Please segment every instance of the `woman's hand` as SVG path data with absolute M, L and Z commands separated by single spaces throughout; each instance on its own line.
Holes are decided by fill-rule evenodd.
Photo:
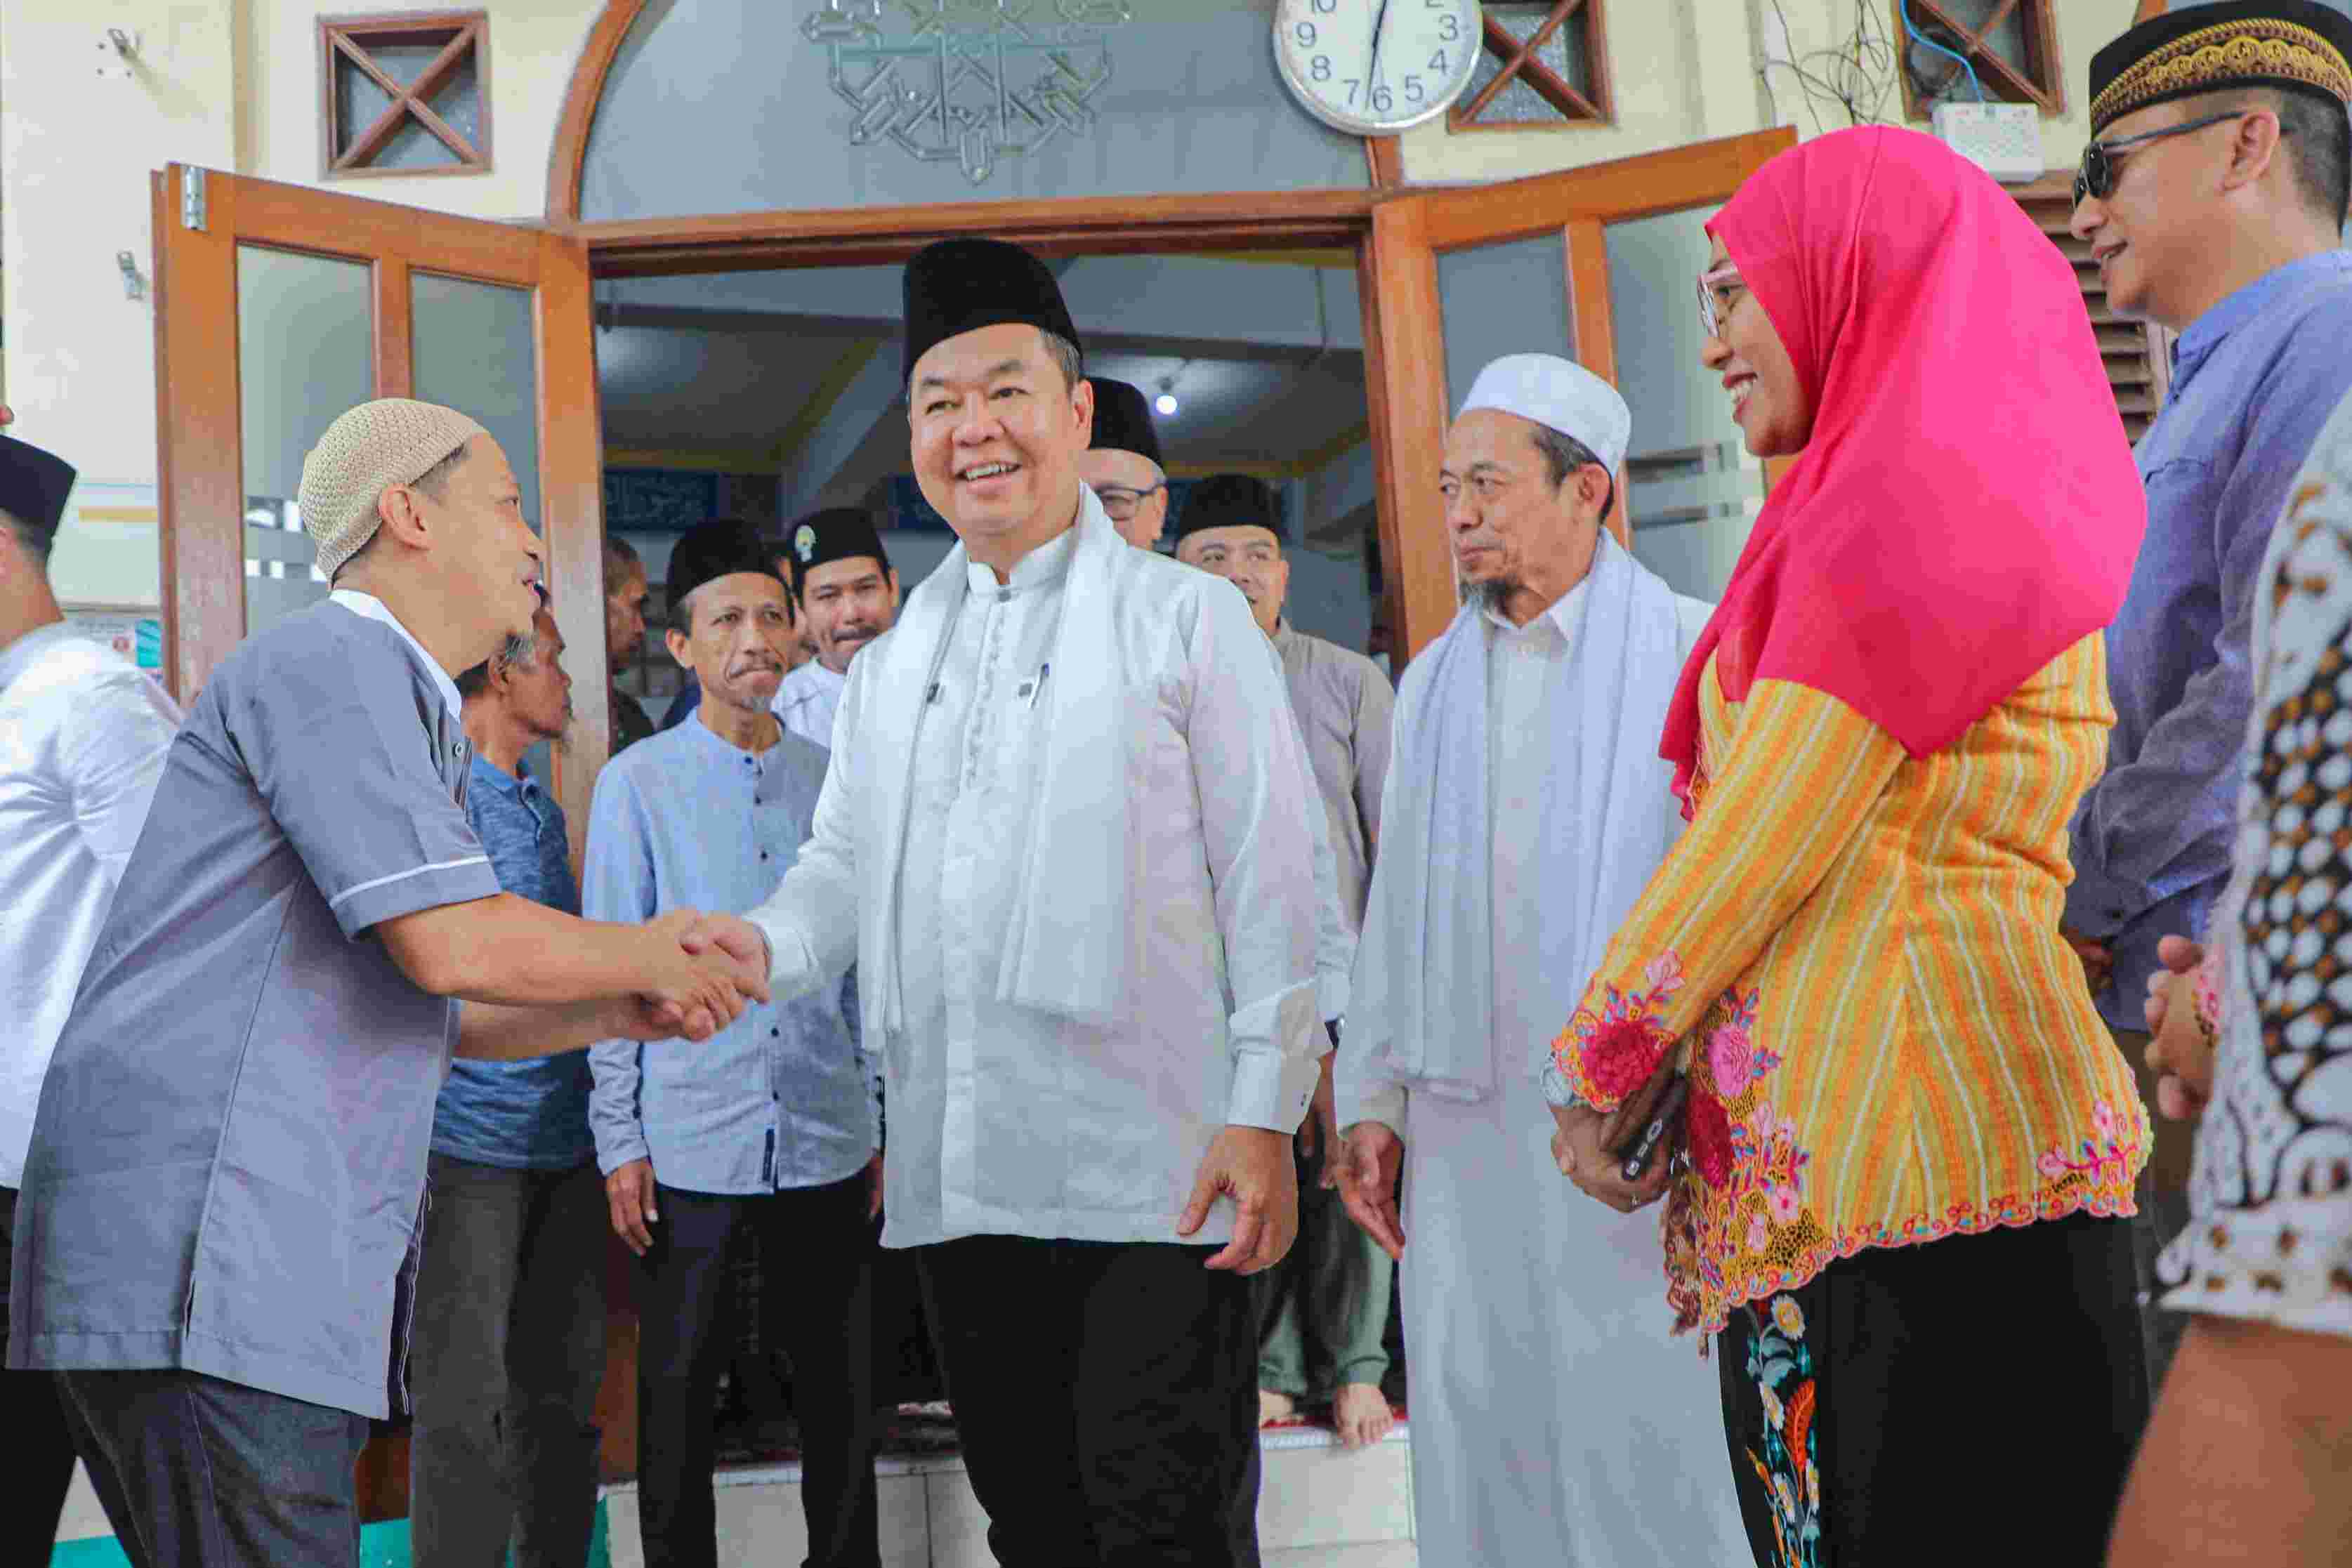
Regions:
M 2211 1093 L 2216 1039 L 2197 1007 L 2198 977 L 2205 956 L 2203 946 L 2180 936 L 2166 936 L 2159 944 L 2158 956 L 2166 968 L 2150 977 L 2145 1012 L 2153 1037 L 2146 1051 L 2147 1065 L 2158 1075 L 2157 1111 L 2168 1119 L 2191 1122 L 2200 1118 Z

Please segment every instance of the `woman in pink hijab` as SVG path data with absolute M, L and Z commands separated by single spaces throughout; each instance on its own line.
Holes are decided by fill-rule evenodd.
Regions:
M 1622 1209 L 1670 1195 L 1664 1224 L 1669 1303 L 1717 1352 L 1732 1472 L 1759 1563 L 1856 1565 L 1990 1560 L 2095 1563 L 2148 1405 L 2128 1217 L 2149 1134 L 2133 1076 L 2093 1007 L 2080 962 L 2060 935 L 2071 812 L 2102 767 L 2110 727 L 2102 632 L 2120 604 L 2146 520 L 2144 498 L 2072 267 L 2002 189 L 1934 139 L 1870 127 L 1821 137 L 1765 166 L 1709 225 L 1717 253 L 1701 284 L 1708 368 L 1720 373 L 1752 454 L 1796 459 L 1776 486 L 1685 674 L 1663 743 L 1693 822 L 1624 922 L 1552 1056 L 1559 1163 L 1583 1190 Z M 1680 1155 L 1630 1180 L 1615 1156 L 1673 1092 L 1683 1103 Z

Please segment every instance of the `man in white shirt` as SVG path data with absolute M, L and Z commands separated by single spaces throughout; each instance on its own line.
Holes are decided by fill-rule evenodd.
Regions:
M 1280 1260 L 1296 1231 L 1296 1190 L 1287 1142 L 1307 1112 L 1325 1043 L 1318 1015 L 1312 778 L 1294 727 L 1265 722 L 1286 701 L 1276 664 L 1232 587 L 1124 543 L 1076 473 L 1094 411 L 1076 337 L 1050 272 L 1017 246 L 965 239 L 929 246 L 908 266 L 906 364 L 916 477 L 962 541 L 852 669 L 813 835 L 774 897 L 743 922 L 708 921 L 706 936 L 738 951 L 770 945 L 778 995 L 814 989 L 857 963 L 866 1041 L 883 1056 L 889 1110 L 886 1247 L 918 1248 L 968 1464 L 1000 1563 L 1254 1563 L 1255 1535 L 1242 1527 L 1255 1448 L 1251 1275 Z
M 48 581 L 47 563 L 76 476 L 70 465 L 39 448 L 0 434 L 0 1365 L 5 1365 L 10 1267 L 17 1196 L 42 1079 L 125 863 L 142 825 L 181 715 L 157 683 L 67 625 Z M 48 1557 L 77 1458 L 51 1373 L 0 1371 L 0 1416 L 14 1435 L 18 1471 L 0 1511 L 0 1562 L 42 1563 Z
M 1454 559 L 1471 597 L 1446 632 L 1410 664 L 1398 698 L 1380 843 L 1337 1069 L 1338 1117 L 1349 1146 L 1341 1178 L 1350 1211 L 1400 1261 L 1405 1338 L 1411 1349 L 1416 1536 L 1425 1568 L 1531 1563 L 1733 1563 L 1751 1558 L 1733 1492 L 1710 1468 L 1721 1425 L 1715 1376 L 1656 1321 L 1656 1222 L 1585 1204 L 1559 1180 L 1539 1068 L 1613 932 L 1682 828 L 1657 738 L 1681 669 L 1711 607 L 1676 595 L 1606 533 L 1631 424 L 1626 404 L 1606 382 L 1563 359 L 1518 354 L 1483 371 L 1448 436 L 1441 476 Z M 1400 1171 L 1411 1209 L 1411 1249 L 1397 1204 Z
M 772 710 L 788 730 L 829 749 L 834 742 L 834 724 L 850 665 L 857 652 L 887 632 L 897 620 L 900 601 L 899 582 L 868 513 L 856 508 L 831 508 L 805 516 L 791 530 L 784 553 L 793 594 L 816 653 L 815 658 L 789 672 L 777 689 Z

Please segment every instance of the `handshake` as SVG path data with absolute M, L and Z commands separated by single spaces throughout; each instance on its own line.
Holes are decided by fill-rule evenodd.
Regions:
M 758 928 L 740 917 L 681 908 L 661 915 L 640 928 L 646 938 L 646 967 L 632 986 L 632 1009 L 626 1038 L 645 1041 L 677 1038 L 701 1042 L 734 1022 L 751 1003 L 772 999 L 767 979 L 771 967 L 768 943 Z

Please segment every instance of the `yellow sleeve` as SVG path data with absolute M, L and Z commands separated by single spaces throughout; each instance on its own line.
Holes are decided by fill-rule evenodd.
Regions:
M 1696 1028 L 1716 998 L 1738 980 L 1836 862 L 1906 756 L 1895 738 L 1831 695 L 1792 683 L 1763 680 L 1751 686 L 1727 765 L 1707 780 L 1702 810 L 1661 865 L 1615 935 L 1574 1014 L 1552 1045 L 1552 1063 L 1578 1099 L 1606 1112 L 1648 1080 L 1675 1042 Z

